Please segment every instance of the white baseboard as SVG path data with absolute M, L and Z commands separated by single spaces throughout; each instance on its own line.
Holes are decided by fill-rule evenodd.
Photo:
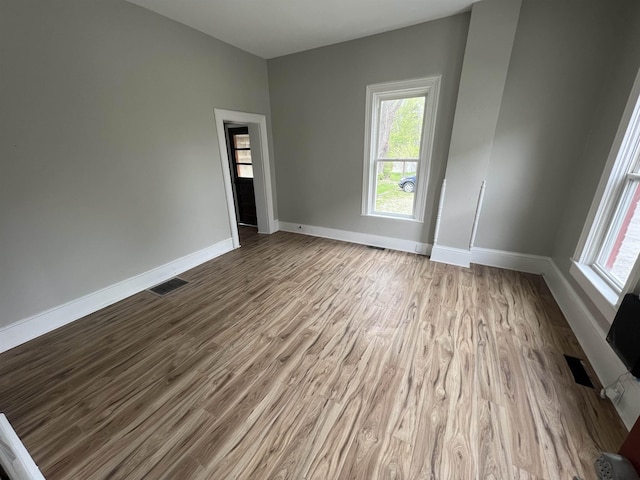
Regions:
M 550 267 L 550 258 L 538 255 L 524 254 L 499 250 L 483 248 L 473 247 L 471 253 L 471 263 L 502 268 L 505 269 L 538 274 L 546 274 Z
M 431 251 L 431 245 L 419 242 L 412 241 L 377 235 L 354 232 L 322 227 L 290 223 L 280 221 L 279 226 L 280 230 L 288 232 L 297 233 L 313 236 L 361 244 L 420 254 L 425 255 L 429 255 Z
M 8 350 L 19 345 L 101 309 L 148 288 L 154 286 L 207 261 L 233 250 L 233 243 L 231 237 L 206 248 L 183 257 L 85 296 L 62 305 L 22 320 L 0 329 L 0 353 Z
M 470 250 L 461 249 L 437 245 L 434 245 L 432 249 L 430 259 L 433 261 L 463 267 L 470 267 L 472 256 Z
M 612 383 L 627 369 L 606 341 L 606 333 L 601 327 L 575 290 L 553 261 L 549 259 L 550 268 L 544 278 L 551 291 L 602 384 L 607 385 Z M 624 383 L 625 392 L 619 403 L 614 406 L 629 431 L 640 414 L 640 382 L 628 378 Z

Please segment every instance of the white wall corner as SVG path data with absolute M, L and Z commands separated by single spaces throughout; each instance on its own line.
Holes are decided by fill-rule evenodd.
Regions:
M 460 249 L 451 247 L 447 247 L 438 245 L 433 245 L 431 253 L 430 260 L 441 263 L 464 267 L 470 267 L 472 256 L 470 250 Z
M 19 321 L 0 329 L 0 353 L 1 353 L 99 310 L 169 279 L 199 265 L 234 249 L 232 238 L 228 238 L 204 249 L 187 255 L 173 261 L 80 298 Z
M 550 269 L 544 277 L 547 284 L 596 373 L 602 385 L 607 385 L 615 381 L 617 377 L 628 370 L 606 341 L 606 335 L 588 308 L 566 278 L 559 269 L 553 260 L 549 259 Z M 640 383 L 632 379 L 628 379 L 624 382 L 625 392 L 619 403 L 614 406 L 629 431 L 640 414 Z
M 431 245 L 425 243 L 377 235 L 342 230 L 287 222 L 279 222 L 280 230 L 293 233 L 298 233 L 306 235 L 343 241 L 360 244 L 385 248 L 424 255 L 429 255 L 431 251 Z

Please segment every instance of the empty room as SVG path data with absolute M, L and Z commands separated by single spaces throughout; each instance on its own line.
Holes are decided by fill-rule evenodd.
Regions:
M 632 0 L 379 0 L 237 2 L 209 0 L 0 0 L 0 479 L 284 479 L 568 479 L 631 478 L 640 467 L 640 107 L 640 3 Z

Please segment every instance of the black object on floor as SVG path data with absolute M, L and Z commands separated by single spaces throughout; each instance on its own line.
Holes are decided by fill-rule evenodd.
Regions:
M 187 284 L 188 282 L 182 279 L 176 277 L 163 283 L 149 289 L 153 293 L 160 296 L 163 296 Z
M 637 347 L 640 342 L 640 323 L 638 319 L 640 315 L 640 298 L 634 294 L 627 294 L 624 297 L 608 333 L 606 340 L 634 377 L 640 377 L 640 351 Z
M 385 250 L 385 248 L 384 247 L 374 246 L 368 245 L 370 246 L 366 246 L 371 249 L 381 250 Z
M 566 361 L 571 371 L 575 381 L 578 384 L 592 388 L 595 388 L 589 377 L 586 371 L 583 363 L 581 359 L 572 356 L 564 355 Z

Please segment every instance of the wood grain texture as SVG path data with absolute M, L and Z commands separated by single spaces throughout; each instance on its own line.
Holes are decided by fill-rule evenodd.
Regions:
M 422 256 L 285 233 L 263 236 L 243 228 L 241 240 L 243 247 L 183 274 L 190 283 L 163 298 L 144 292 L 0 355 L 0 406 L 48 479 L 395 479 L 518 479 L 594 478 L 591 463 L 599 450 L 616 451 L 626 432 L 610 404 L 597 398 L 596 391 L 575 384 L 561 354 L 585 357 L 541 277 L 486 267 L 461 268 L 433 263 Z

